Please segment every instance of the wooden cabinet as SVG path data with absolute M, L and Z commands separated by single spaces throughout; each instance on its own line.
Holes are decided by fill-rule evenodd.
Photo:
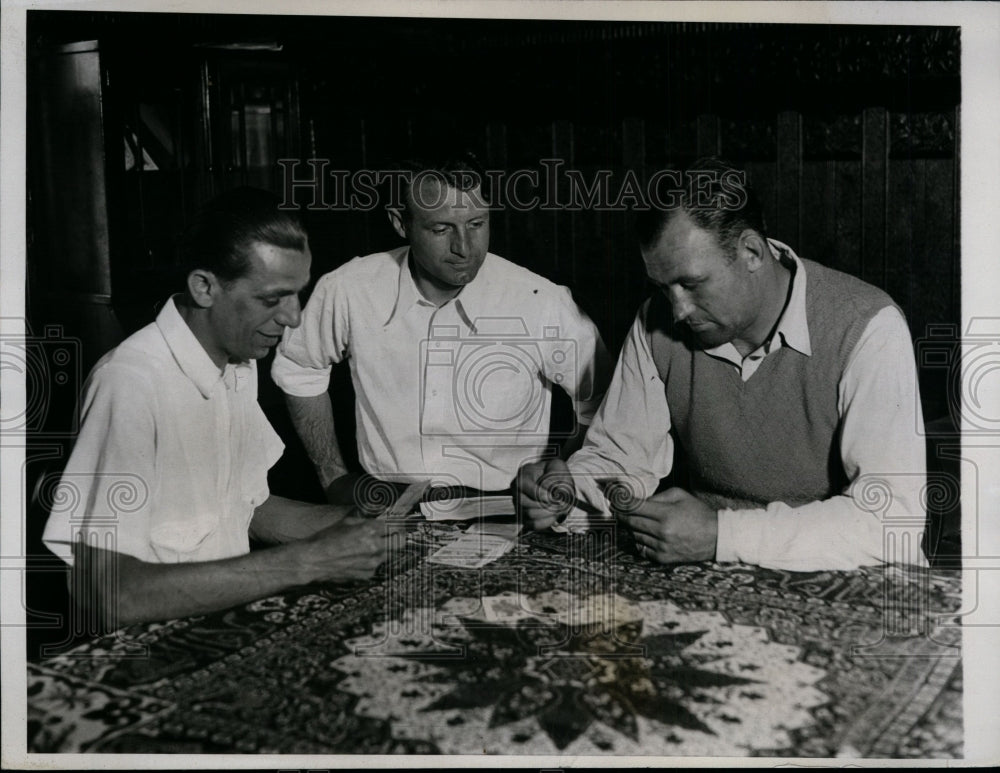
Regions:
M 105 38 L 35 48 L 29 93 L 29 200 L 29 296 L 38 321 L 58 322 L 83 339 L 87 367 L 121 338 L 153 319 L 156 306 L 182 282 L 182 237 L 189 218 L 200 204 L 224 190 L 243 185 L 282 190 L 277 159 L 299 156 L 298 87 L 293 67 L 276 50 L 247 51 L 193 44 L 157 45 L 144 52 L 133 39 L 110 35 Z

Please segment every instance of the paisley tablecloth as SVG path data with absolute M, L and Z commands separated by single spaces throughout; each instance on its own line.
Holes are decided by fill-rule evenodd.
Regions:
M 373 583 L 311 585 L 213 615 L 128 627 L 33 665 L 28 670 L 29 752 L 347 754 L 531 754 L 914 758 L 961 758 L 960 573 L 893 567 L 843 572 L 794 573 L 715 563 L 652 566 L 610 530 L 579 535 L 527 534 L 504 558 L 479 570 L 428 564 L 425 555 L 455 534 L 454 527 L 421 524 Z

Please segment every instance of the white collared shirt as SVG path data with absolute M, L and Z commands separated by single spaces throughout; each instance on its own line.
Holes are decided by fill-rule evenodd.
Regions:
M 488 253 L 476 278 L 453 299 L 439 306 L 422 297 L 408 268 L 408 247 L 355 259 L 320 278 L 304 310 L 300 327 L 286 332 L 271 369 L 274 380 L 288 395 L 307 397 L 327 391 L 332 364 L 348 360 L 355 389 L 359 457 L 364 468 L 372 474 L 401 481 L 429 478 L 437 485 L 464 485 L 483 490 L 506 490 L 522 462 L 539 458 L 547 448 L 552 384 L 559 385 L 573 398 L 577 419 L 587 425 L 600 401 L 605 350 L 596 327 L 573 301 L 568 290 L 498 256 Z
M 922 496 L 926 480 L 925 444 L 913 349 L 906 321 L 896 307 L 888 306 L 874 314 L 854 348 L 838 383 L 838 413 L 841 419 L 840 458 L 851 485 L 844 494 L 797 507 L 774 501 L 765 508 L 719 511 L 716 559 L 793 570 L 848 569 L 887 562 L 927 563 L 918 545 L 926 516 Z M 642 310 L 627 337 L 608 392 L 580 450 L 568 461 L 582 495 L 595 503 L 600 501 L 594 478 L 625 475 L 642 497 L 649 497 L 672 469 L 674 450 L 670 431 L 671 421 L 664 388 L 652 356 Z M 785 345 L 811 357 L 806 307 L 807 271 L 788 245 L 769 239 L 775 258 L 793 261 L 796 268 L 790 297 L 770 343 L 743 357 L 730 342 L 704 352 L 734 365 L 746 382 L 765 358 Z
M 146 562 L 167 563 L 221 559 L 249 552 L 248 528 L 255 509 L 268 497 L 267 472 L 283 452 L 283 445 L 257 403 L 256 362 L 227 366 L 220 372 L 169 299 L 153 323 L 134 334 L 100 360 L 87 381 L 82 406 L 82 426 L 58 488 L 43 539 L 52 551 L 72 564 L 71 544 L 81 533 L 91 545 L 130 555 Z

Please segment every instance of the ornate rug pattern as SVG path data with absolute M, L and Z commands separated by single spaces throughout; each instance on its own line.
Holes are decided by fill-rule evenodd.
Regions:
M 214 615 L 133 626 L 28 668 L 30 752 L 480 754 L 580 754 L 944 758 L 962 757 L 959 572 L 888 568 L 841 572 L 791 573 L 715 563 L 653 567 L 607 534 L 529 534 L 506 557 L 478 571 L 424 563 L 422 557 L 450 534 L 438 527 L 420 527 L 403 553 L 372 583 L 309 586 Z

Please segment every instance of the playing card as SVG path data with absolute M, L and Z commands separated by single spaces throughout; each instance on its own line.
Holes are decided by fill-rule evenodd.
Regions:
M 586 476 L 582 476 L 575 480 L 579 505 L 574 507 L 566 518 L 562 522 L 552 526 L 552 531 L 574 534 L 587 531 L 591 522 L 595 520 L 607 520 L 613 518 L 609 504 L 600 487 L 598 481 Z
M 500 557 L 512 547 L 513 541 L 498 536 L 483 534 L 465 534 L 460 538 L 442 546 L 427 558 L 429 562 L 469 568 L 480 568 Z
M 401 517 L 406 516 L 419 501 L 430 485 L 431 481 L 429 479 L 417 482 L 409 485 L 393 504 L 389 506 L 380 518 L 395 517 Z
M 515 540 L 521 529 L 521 524 L 514 523 L 476 522 L 469 525 L 466 534 L 483 534 L 501 537 L 510 540 Z
M 424 516 L 428 521 L 441 520 L 466 520 L 503 515 L 513 515 L 515 511 L 512 497 L 508 495 L 456 498 L 421 503 L 420 508 Z
M 509 623 L 524 619 L 536 617 L 537 616 L 523 606 L 521 598 L 514 594 L 503 594 L 498 596 L 484 597 L 481 600 L 485 619 L 492 622 L 500 622 Z

